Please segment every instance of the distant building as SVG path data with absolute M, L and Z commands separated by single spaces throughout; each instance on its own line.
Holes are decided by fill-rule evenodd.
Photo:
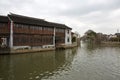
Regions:
M 75 32 L 76 33 L 73 32 L 71 33 L 72 37 L 72 44 L 78 46 L 80 45 L 80 37 L 79 33 Z
M 10 13 L 12 14 L 8 14 L 8 16 L 0 16 L 0 47 L 3 48 L 1 47 L 6 47 L 12 49 L 27 48 L 31 49 L 34 48 L 48 48 L 50 47 L 55 48 L 57 46 L 62 45 L 60 44 L 68 45 L 72 43 L 71 40 L 71 30 L 73 29 L 63 24 L 54 23 L 46 21 L 42 19 L 34 18 L 20 15 L 14 14 Z
M 120 38 L 120 33 L 115 33 L 116 36 Z

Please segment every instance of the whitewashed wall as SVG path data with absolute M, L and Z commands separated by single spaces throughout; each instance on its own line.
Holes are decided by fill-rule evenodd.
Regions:
M 72 44 L 71 39 L 71 30 L 70 29 L 67 29 L 65 31 L 65 45 Z M 68 39 L 69 37 L 69 41 L 68 43 Z M 69 30 L 69 34 L 68 31 L 68 30 Z

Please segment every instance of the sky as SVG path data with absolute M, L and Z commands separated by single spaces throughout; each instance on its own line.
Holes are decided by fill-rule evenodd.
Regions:
M 13 13 L 21 15 L 34 17 L 37 18 L 44 19 L 48 21 L 60 23 L 65 24 L 70 27 L 71 27 L 74 32 L 77 32 L 81 34 L 79 35 L 83 35 L 86 31 L 90 29 L 96 31 L 94 32 L 99 32 L 107 34 L 113 34 L 120 30 L 120 0 L 0 0 L 0 15 L 6 15 L 10 13 L 10 12 Z

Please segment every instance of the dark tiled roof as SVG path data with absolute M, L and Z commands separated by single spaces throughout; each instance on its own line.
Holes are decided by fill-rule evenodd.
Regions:
M 115 33 L 115 35 L 120 36 L 120 33 Z
M 117 34 L 120 35 L 120 33 L 115 33 L 117 36 Z
M 25 24 L 36 25 L 44 26 L 51 27 L 55 27 L 64 28 L 73 29 L 63 24 L 60 24 L 46 21 L 44 19 L 40 19 L 31 17 L 24 16 L 11 13 L 12 14 L 7 15 L 14 21 L 12 22 Z
M 9 20 L 7 16 L 0 16 L 0 22 L 5 22 L 6 24 Z
M 53 22 L 49 22 L 50 25 L 53 26 L 61 28 L 64 28 L 73 29 L 69 27 L 64 24 L 55 23 Z
M 8 14 L 8 15 L 11 19 L 12 20 L 14 21 L 12 22 L 18 23 L 27 24 L 36 25 L 40 25 L 47 26 L 47 22 L 42 19 L 39 19 L 25 16 L 14 14 L 10 13 L 12 14 Z

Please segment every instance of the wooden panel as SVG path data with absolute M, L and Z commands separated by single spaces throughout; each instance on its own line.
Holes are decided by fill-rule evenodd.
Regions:
M 8 23 L 0 23 L 0 34 L 3 33 L 9 33 L 10 32 L 9 29 Z
M 60 28 L 56 29 L 56 33 L 55 31 L 56 36 L 56 40 L 55 43 L 56 41 L 56 45 L 60 45 L 65 43 L 65 30 L 63 29 L 58 29 Z
M 43 35 L 45 36 L 41 35 L 30 35 L 18 34 L 14 34 L 14 39 L 13 37 L 14 41 L 13 39 L 14 43 L 14 46 L 35 46 L 48 45 L 53 44 L 53 36 Z
M 56 36 L 63 36 L 64 38 L 65 34 L 66 33 L 56 33 Z
M 47 30 L 47 27 L 44 31 L 44 29 L 42 30 L 41 26 L 40 28 L 35 26 L 27 25 L 18 24 L 14 24 L 14 33 L 18 33 L 31 34 L 46 34 L 53 35 L 54 33 L 54 31 L 53 30 L 49 30 L 49 27 Z
M 55 43 L 56 41 L 56 45 L 64 44 L 65 42 L 65 37 L 63 36 L 56 36 L 55 39 L 56 37 L 55 41 L 56 39 Z

